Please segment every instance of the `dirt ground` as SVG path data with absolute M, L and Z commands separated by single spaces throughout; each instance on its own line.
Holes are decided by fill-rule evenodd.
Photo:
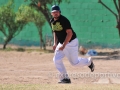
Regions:
M 58 72 L 56 69 L 52 60 L 54 53 L 43 52 L 37 51 L 26 51 L 22 52 L 14 51 L 6 51 L 0 50 L 0 84 L 44 84 L 42 83 L 49 84 L 56 84 L 58 81 Z M 94 58 L 93 60 L 95 64 L 95 71 L 92 73 L 91 73 L 89 68 L 87 67 L 73 67 L 66 58 L 63 59 L 65 66 L 70 76 L 71 80 L 73 84 L 88 83 L 92 83 L 97 82 L 100 77 L 94 77 L 84 76 L 83 74 L 87 75 L 89 74 L 104 73 L 120 73 L 120 62 L 119 53 L 115 53 L 110 51 L 106 53 L 104 52 L 107 50 L 103 50 L 101 53 L 102 49 L 99 54 L 101 54 L 100 55 L 96 57 L 92 57 Z

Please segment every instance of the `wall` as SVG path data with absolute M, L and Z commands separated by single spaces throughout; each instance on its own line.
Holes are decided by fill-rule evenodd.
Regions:
M 97 46 L 104 47 L 108 47 L 112 48 L 116 47 L 118 48 L 120 44 L 120 39 L 118 34 L 118 30 L 114 27 L 116 27 L 116 20 L 114 16 L 100 4 L 99 5 L 98 0 L 70 0 L 70 3 L 64 3 L 60 4 L 61 10 L 63 15 L 67 17 L 70 21 L 74 30 L 77 34 L 78 38 L 80 42 L 80 45 L 84 45 L 84 46 L 93 48 Z M 27 25 L 21 33 L 10 42 L 14 44 L 25 45 L 30 45 L 28 46 L 34 45 L 38 46 L 39 44 L 39 36 L 37 32 L 37 29 L 34 24 L 29 24 L 31 25 Z M 43 32 L 44 36 L 47 35 L 48 35 L 52 36 L 50 27 L 47 22 L 43 28 Z M 101 0 L 105 3 L 113 10 L 116 12 L 116 10 L 115 8 L 112 0 Z M 25 1 L 23 0 L 15 0 L 16 6 L 16 10 L 22 3 L 27 4 L 23 2 Z M 8 0 L 1 0 L 0 3 L 1 4 L 5 3 Z M 3 38 L 5 38 L 1 35 L 0 33 L 0 37 Z M 1 40 L 2 42 L 2 39 Z
M 100 4 L 99 5 L 98 0 L 71 0 L 71 2 L 70 4 L 66 4 L 64 3 L 61 5 L 63 14 L 68 17 L 71 21 L 73 28 L 77 33 L 78 39 L 79 37 L 80 44 L 87 46 L 96 47 L 94 46 L 111 47 L 119 47 L 120 43 L 120 39 L 118 34 L 118 30 L 114 27 L 116 27 L 116 21 L 114 16 L 105 8 Z M 113 3 L 113 0 L 101 0 L 105 3 L 113 10 L 116 12 L 116 10 Z

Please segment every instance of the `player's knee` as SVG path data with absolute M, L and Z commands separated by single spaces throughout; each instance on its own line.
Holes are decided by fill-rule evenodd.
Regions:
M 73 66 L 75 66 L 79 63 L 77 62 L 70 62 L 70 64 Z
M 77 65 L 75 63 L 71 63 L 72 67 L 73 66 Z
M 53 56 L 53 61 L 55 64 L 59 64 L 61 61 L 61 60 L 54 57 Z
M 56 57 L 54 55 L 53 59 L 54 63 L 56 61 Z

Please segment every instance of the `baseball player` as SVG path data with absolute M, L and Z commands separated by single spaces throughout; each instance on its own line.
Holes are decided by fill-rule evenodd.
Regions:
M 87 66 L 91 69 L 91 72 L 95 71 L 94 70 L 94 65 L 92 59 L 91 61 L 91 57 L 87 58 L 84 58 L 78 57 L 78 40 L 76 34 L 73 30 L 71 26 L 70 22 L 67 18 L 62 15 L 61 16 L 61 11 L 59 7 L 60 6 L 54 5 L 53 5 L 51 9 L 51 14 L 53 18 L 50 20 L 52 29 L 53 30 L 54 40 L 53 51 L 54 49 L 54 55 L 53 60 L 55 65 L 57 69 L 60 73 L 60 81 L 57 83 L 71 83 L 71 81 L 68 75 L 62 60 L 64 56 L 66 56 L 71 64 L 71 65 L 80 67 Z

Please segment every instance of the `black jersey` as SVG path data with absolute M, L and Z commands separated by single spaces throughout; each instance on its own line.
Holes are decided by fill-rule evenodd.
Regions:
M 67 35 L 66 31 L 67 29 L 71 29 L 73 33 L 73 34 L 69 42 L 77 37 L 76 36 L 76 35 L 72 28 L 70 23 L 68 19 L 65 17 L 61 15 L 60 15 L 59 19 L 55 21 L 54 22 L 54 18 L 53 18 L 50 20 L 51 24 L 51 25 L 53 32 L 55 32 L 56 35 L 58 39 L 58 43 L 59 41 L 62 45 L 63 43 L 64 42 Z

